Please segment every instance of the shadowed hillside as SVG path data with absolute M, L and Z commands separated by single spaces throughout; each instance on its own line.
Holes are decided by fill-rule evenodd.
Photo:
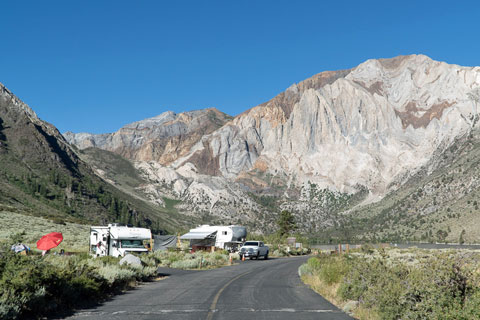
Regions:
M 118 190 L 98 177 L 86 163 L 81 160 L 54 126 L 39 119 L 35 113 L 2 85 L 0 86 L 0 202 L 30 214 L 53 218 L 60 222 L 64 220 L 88 223 L 105 223 L 117 221 L 150 227 L 154 230 L 162 230 L 179 226 L 179 216 L 171 217 L 154 206 Z

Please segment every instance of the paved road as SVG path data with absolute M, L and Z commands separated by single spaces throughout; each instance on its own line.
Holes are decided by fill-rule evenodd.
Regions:
M 143 319 L 198 319 L 207 320 L 226 319 L 230 320 L 247 319 L 352 319 L 302 283 L 297 272 L 299 266 L 306 261 L 307 257 L 262 260 L 248 260 L 237 265 L 208 271 L 185 271 L 169 269 L 158 269 L 163 273 L 170 274 L 168 278 L 152 283 L 145 284 L 136 289 L 115 297 L 111 300 L 93 309 L 81 310 L 67 319 Z

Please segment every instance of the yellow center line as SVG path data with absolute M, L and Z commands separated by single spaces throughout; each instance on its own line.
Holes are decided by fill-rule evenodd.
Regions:
M 233 282 L 246 275 L 252 272 L 254 270 L 247 272 L 239 275 L 235 277 L 228 282 L 219 290 L 215 296 L 209 309 L 209 312 L 206 319 L 208 320 L 212 320 L 215 309 L 220 296 L 225 289 Z

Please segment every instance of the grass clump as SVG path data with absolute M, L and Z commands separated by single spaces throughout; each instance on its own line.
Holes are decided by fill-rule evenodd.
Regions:
M 213 252 L 198 251 L 194 253 L 190 253 L 183 251 L 170 251 L 167 250 L 163 251 L 157 251 L 152 254 L 152 257 L 159 266 L 182 269 L 207 269 L 225 266 L 229 264 L 229 254 L 225 251 L 219 251 Z M 234 258 L 238 259 L 238 255 Z
M 88 251 L 90 226 L 67 222 L 60 224 L 56 222 L 45 218 L 30 216 L 19 213 L 8 211 L 2 211 L 0 208 L 0 221 L 3 221 L 0 225 L 0 242 L 10 242 L 13 236 L 20 232 L 28 230 L 28 234 L 24 232 L 21 239 L 14 240 L 13 243 L 22 242 L 32 248 L 36 248 L 36 242 L 44 235 L 51 232 L 62 232 L 65 237 L 61 245 L 51 251 L 59 251 L 61 248 L 69 252 L 83 252 Z
M 127 288 L 136 281 L 148 279 L 156 274 L 156 267 L 147 265 L 138 266 L 122 265 L 118 264 L 119 259 L 110 257 L 94 259 L 87 255 L 62 256 L 58 255 L 48 255 L 44 257 L 37 255 L 26 256 L 14 253 L 5 245 L 0 248 L 0 319 L 35 319 L 75 308 L 95 304 L 112 294 L 116 293 Z
M 480 301 L 480 254 L 472 251 L 433 251 L 413 249 L 403 250 L 393 249 L 387 250 L 382 249 L 371 252 L 355 252 L 349 255 L 320 255 L 312 258 L 298 270 L 304 281 L 325 297 L 341 307 L 353 302 L 357 306 L 353 313 L 360 319 L 480 319 L 480 312 L 478 308 Z

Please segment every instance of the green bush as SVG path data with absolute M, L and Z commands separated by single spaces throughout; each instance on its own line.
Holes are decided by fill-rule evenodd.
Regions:
M 326 284 L 330 285 L 334 283 L 338 283 L 344 276 L 347 272 L 349 268 L 349 264 L 342 261 L 340 257 L 333 255 L 329 255 L 320 260 L 320 266 L 315 266 L 317 269 L 320 277 Z M 312 261 L 311 264 L 317 264 Z M 313 259 L 318 259 L 317 257 Z
M 280 249 L 277 249 L 272 252 L 272 256 L 277 257 L 282 257 L 289 256 L 289 253 L 284 249 L 282 248 L 278 248 Z
M 480 275 L 478 266 L 480 261 L 480 255 L 476 253 L 460 251 L 394 250 L 379 250 L 355 253 L 348 255 L 320 255 L 311 259 L 298 271 L 302 274 L 312 274 L 328 285 L 340 284 L 337 294 L 343 301 L 353 300 L 359 302 L 364 308 L 374 310 L 381 319 L 480 319 Z
M 66 256 L 54 255 L 48 255 L 44 257 L 37 255 L 25 256 L 11 252 L 5 245 L 1 250 L 0 267 L 0 319 L 9 319 L 26 318 L 31 319 L 40 318 L 50 313 L 73 308 L 85 304 L 96 303 L 111 294 L 128 287 L 132 281 L 146 280 L 156 275 L 156 266 L 142 266 L 118 265 L 119 258 L 105 257 L 94 259 L 87 255 Z
M 229 254 L 225 251 L 219 251 L 211 253 L 210 252 L 198 251 L 194 253 L 188 253 L 181 251 L 171 251 L 166 250 L 162 251 L 157 251 L 150 255 L 159 266 L 183 269 L 196 269 L 212 267 L 218 267 L 227 265 L 229 261 Z
M 222 266 L 228 264 L 229 255 L 224 252 L 207 253 L 203 251 L 192 254 L 179 251 L 159 251 L 139 256 L 142 262 L 142 266 L 126 265 L 119 265 L 119 258 L 109 257 L 93 258 L 87 254 L 81 254 L 72 256 L 58 255 L 51 254 L 44 257 L 37 255 L 24 256 L 19 254 L 15 254 L 9 250 L 9 244 L 5 243 L 0 249 L 0 319 L 9 319 L 26 318 L 31 319 L 40 318 L 53 312 L 74 308 L 84 304 L 97 303 L 109 295 L 128 288 L 131 283 L 137 281 L 145 281 L 156 275 L 158 265 L 186 269 L 208 268 Z
M 104 288 L 105 280 L 96 273 L 84 260 L 68 257 L 52 256 L 44 258 L 37 256 L 23 256 L 6 251 L 3 255 L 0 270 L 1 274 L 0 285 L 2 289 L 0 297 L 0 319 L 11 319 L 21 317 L 38 317 L 49 312 L 72 307 L 79 301 L 90 301 L 100 297 Z M 64 261 L 54 261 L 64 259 Z
M 310 267 L 308 263 L 307 264 L 303 264 L 299 267 L 298 272 L 299 276 L 301 277 L 305 275 L 309 275 L 307 276 L 313 275 L 313 271 Z
M 197 269 L 201 267 L 202 259 L 200 258 L 196 258 L 198 259 L 182 260 L 173 262 L 171 265 L 172 268 L 185 269 Z

